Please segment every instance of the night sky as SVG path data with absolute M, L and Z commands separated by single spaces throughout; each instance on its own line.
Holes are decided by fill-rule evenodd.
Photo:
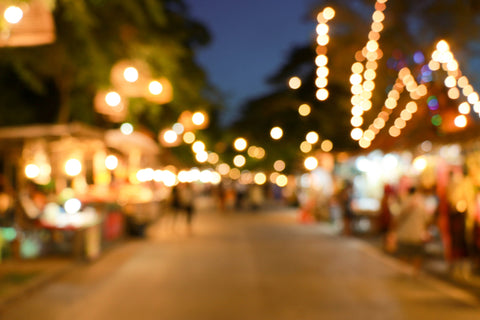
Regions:
M 308 16 L 312 4 L 319 1 L 305 0 L 251 0 L 233 1 L 211 0 L 184 0 L 190 9 L 190 13 L 194 18 L 207 26 L 212 37 L 212 43 L 207 47 L 200 50 L 197 58 L 199 62 L 209 75 L 210 81 L 221 90 L 227 99 L 226 103 L 229 111 L 224 114 L 223 120 L 226 124 L 234 118 L 236 108 L 249 99 L 266 93 L 268 88 L 264 81 L 281 67 L 293 46 L 305 44 L 314 39 L 316 22 Z

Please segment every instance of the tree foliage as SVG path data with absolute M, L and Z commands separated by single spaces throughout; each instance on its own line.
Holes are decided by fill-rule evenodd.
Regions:
M 0 82 L 3 92 L 0 96 L 0 125 L 20 124 L 40 122 L 45 123 L 79 121 L 106 126 L 114 126 L 94 112 L 93 99 L 98 90 L 111 88 L 110 72 L 113 65 L 122 59 L 139 60 L 147 63 L 154 77 L 163 76 L 173 84 L 174 100 L 162 107 L 142 99 L 133 100 L 128 120 L 143 125 L 155 132 L 176 119 L 182 110 L 201 108 L 207 110 L 213 106 L 205 97 L 208 90 L 208 80 L 204 72 L 195 62 L 195 51 L 200 46 L 206 45 L 210 39 L 207 28 L 189 16 L 188 9 L 181 0 L 57 0 L 53 11 L 56 30 L 56 41 L 51 44 L 34 47 L 9 47 L 0 49 Z M 14 115 L 9 112 L 13 107 L 19 112 Z
M 278 154 L 299 154 L 298 146 L 309 130 L 316 130 L 322 138 L 334 141 L 335 151 L 356 151 L 358 146 L 350 139 L 351 97 L 349 79 L 356 52 L 364 47 L 367 42 L 375 1 L 365 0 L 332 0 L 321 1 L 308 14 L 309 19 L 315 19 L 317 13 L 327 6 L 333 7 L 336 11 L 335 18 L 329 22 L 330 30 L 330 41 L 327 46 L 328 65 L 330 72 L 328 79 L 329 99 L 323 102 L 319 101 L 315 98 L 315 73 L 316 67 L 314 63 L 316 44 L 312 35 L 312 42 L 292 49 L 284 64 L 267 81 L 272 89 L 271 94 L 249 101 L 243 108 L 243 117 L 234 125 L 238 133 L 252 122 L 249 132 L 259 143 L 267 143 L 267 135 L 273 123 L 284 126 L 286 139 L 271 152 Z M 427 61 L 438 40 L 443 39 L 448 41 L 462 69 L 474 83 L 478 84 L 480 79 L 475 71 L 479 65 L 480 7 L 475 0 L 429 0 L 423 1 L 411 0 L 387 1 L 384 24 L 379 43 L 384 56 L 378 61 L 376 84 L 372 99 L 374 110 L 365 116 L 366 122 L 370 121 L 369 116 L 376 115 L 383 105 L 388 91 L 395 82 L 400 68 L 407 66 L 415 70 L 418 66 L 413 59 L 415 52 L 422 52 Z M 302 80 L 302 87 L 296 91 L 287 87 L 288 79 L 293 76 L 299 76 Z M 312 113 L 307 117 L 300 117 L 296 111 L 301 103 L 308 103 L 312 108 Z M 443 83 L 444 76 L 433 76 L 433 82 Z

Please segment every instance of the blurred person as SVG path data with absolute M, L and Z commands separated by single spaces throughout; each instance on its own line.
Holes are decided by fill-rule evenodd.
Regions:
M 185 213 L 186 223 L 187 230 L 188 234 L 192 234 L 192 227 L 194 212 L 194 207 L 195 193 L 193 187 L 191 183 L 181 183 L 178 192 L 179 200 L 181 211 Z
M 392 204 L 395 200 L 396 195 L 393 186 L 389 184 L 385 184 L 384 188 L 384 192 L 381 201 L 380 205 L 379 224 L 378 228 L 380 233 L 382 237 L 384 249 L 388 252 L 392 252 L 395 251 L 395 235 L 393 231 L 392 232 L 393 225 L 392 221 L 393 217 L 391 208 Z
M 451 249 L 450 260 L 450 271 L 454 277 L 463 278 L 468 278 L 470 274 L 469 247 L 468 243 L 469 231 L 467 226 L 469 211 L 474 209 L 474 188 L 469 178 L 460 170 L 450 171 L 450 179 L 447 191 L 448 213 L 448 222 L 450 237 L 450 245 Z
M 248 194 L 249 198 L 249 202 L 253 210 L 259 210 L 262 205 L 264 201 L 264 197 L 263 190 L 262 186 L 255 184 L 254 184 L 249 187 Z
M 343 220 L 343 231 L 344 235 L 351 235 L 353 232 L 353 227 L 354 213 L 352 208 L 353 194 L 353 184 L 351 181 L 347 180 L 342 188 L 339 193 L 339 201 L 342 208 Z
M 217 186 L 216 193 L 218 204 L 218 209 L 223 213 L 224 213 L 226 209 L 226 205 L 227 191 L 223 181 L 221 181 Z
M 408 190 L 407 193 L 400 203 L 400 207 L 398 215 L 395 217 L 394 226 L 397 242 L 397 253 L 400 258 L 405 260 L 413 265 L 413 275 L 416 275 L 420 272 L 422 265 L 424 253 L 424 244 L 427 234 L 427 216 L 425 208 L 425 201 L 420 191 L 415 186 L 411 186 Z

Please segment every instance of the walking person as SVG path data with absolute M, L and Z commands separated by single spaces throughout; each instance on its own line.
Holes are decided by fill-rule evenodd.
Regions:
M 424 253 L 424 244 L 427 234 L 427 216 L 425 208 L 425 201 L 420 191 L 415 187 L 410 187 L 405 198 L 401 200 L 401 208 L 399 214 L 395 218 L 395 229 L 397 241 L 398 242 L 397 253 L 400 258 L 405 260 L 413 265 L 413 275 L 416 275 L 420 272 L 422 265 Z
M 180 185 L 179 191 L 179 195 L 180 205 L 186 217 L 186 222 L 187 232 L 190 236 L 193 232 L 192 227 L 194 212 L 195 214 L 194 206 L 195 194 L 191 183 L 184 183 Z

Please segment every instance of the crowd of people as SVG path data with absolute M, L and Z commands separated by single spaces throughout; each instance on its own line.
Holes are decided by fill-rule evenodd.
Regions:
M 459 278 L 468 279 L 475 270 L 480 270 L 480 197 L 468 174 L 462 168 L 449 171 L 441 185 L 435 184 L 426 186 L 419 181 L 412 180 L 395 185 L 385 184 L 376 219 L 375 231 L 382 236 L 384 250 L 413 264 L 415 273 L 421 270 L 423 261 L 426 254 L 425 248 L 430 243 L 436 241 L 440 244 L 442 257 L 449 267 L 452 275 Z M 336 195 L 337 200 L 341 203 L 343 218 L 343 233 L 350 236 L 353 232 L 353 222 L 355 215 L 352 205 L 354 194 L 351 183 L 346 182 Z

